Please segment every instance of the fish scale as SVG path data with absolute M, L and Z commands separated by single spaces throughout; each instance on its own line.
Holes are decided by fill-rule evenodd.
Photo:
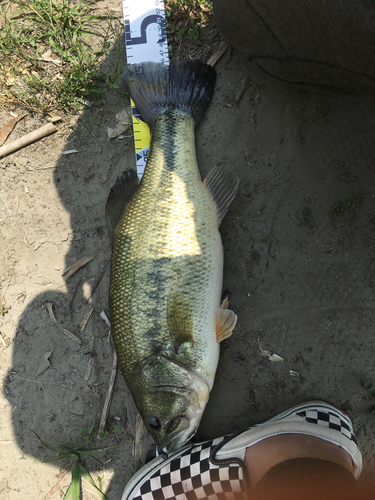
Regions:
M 139 187 L 135 172 L 126 172 L 111 190 L 107 205 L 107 220 L 112 239 L 112 255 L 110 296 L 112 332 L 121 371 L 147 428 L 161 448 L 172 450 L 185 443 L 196 431 L 212 388 L 219 357 L 219 342 L 231 334 L 238 317 L 231 311 L 220 308 L 223 265 L 223 251 L 218 226 L 237 190 L 238 179 L 228 168 L 215 167 L 202 183 L 196 159 L 194 127 L 209 103 L 215 80 L 215 70 L 199 62 L 171 63 L 169 69 L 154 63 L 129 66 L 124 79 L 138 110 L 151 129 L 151 140 L 146 169 Z
M 214 375 L 211 365 L 216 363 L 219 351 L 216 335 L 213 312 L 220 304 L 222 273 L 222 247 L 216 210 L 201 180 L 195 155 L 194 134 L 194 120 L 182 113 L 174 112 L 173 128 L 169 116 L 163 115 L 154 126 L 147 168 L 140 187 L 127 209 L 120 223 L 114 242 L 111 278 L 111 315 L 115 342 L 123 338 L 126 331 L 127 342 L 119 342 L 121 346 L 116 348 L 122 373 L 130 372 L 136 368 L 137 362 L 152 354 L 155 341 L 166 347 L 172 342 L 167 325 L 167 299 L 170 292 L 176 289 L 182 291 L 186 300 L 193 306 L 194 340 L 194 359 L 190 361 L 208 378 L 211 390 Z M 149 345 L 143 341 L 148 332 L 153 332 L 153 342 Z M 207 364 L 207 349 L 216 357 Z M 138 284 L 134 291 L 133 280 Z

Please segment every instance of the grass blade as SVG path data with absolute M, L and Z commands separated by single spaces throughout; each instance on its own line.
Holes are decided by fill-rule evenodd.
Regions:
M 102 492 L 96 485 L 90 474 L 88 472 L 81 464 L 80 466 L 80 475 L 95 488 L 98 494 L 102 500 L 107 500 L 107 498 Z
M 90 427 L 84 428 L 79 431 L 77 435 L 77 437 L 84 433 L 87 433 L 90 437 L 92 433 L 96 422 L 96 418 L 97 414 L 96 414 L 94 419 L 93 422 Z
M 73 500 L 80 500 L 80 467 L 79 458 L 77 458 L 75 462 L 74 466 L 72 470 L 72 496 Z
M 64 499 L 62 500 L 68 500 L 72 494 L 72 491 L 73 485 L 71 484 L 68 489 L 64 496 Z
M 94 455 L 95 452 L 91 452 L 88 450 L 83 450 L 79 453 L 81 453 L 81 455 L 85 456 L 91 459 L 97 463 L 102 467 L 103 467 L 103 465 Z
M 50 441 L 46 438 L 44 436 L 40 435 L 34 431 L 32 431 L 33 433 L 44 447 L 54 452 L 59 452 L 57 453 L 68 451 L 68 449 L 56 443 Z

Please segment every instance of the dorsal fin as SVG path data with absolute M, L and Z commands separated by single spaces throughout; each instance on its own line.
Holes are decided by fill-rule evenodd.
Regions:
M 239 180 L 237 176 L 229 166 L 224 165 L 222 166 L 216 166 L 211 169 L 204 180 L 204 184 L 212 200 L 216 206 L 218 215 L 219 222 L 219 226 L 226 213 L 230 204 L 233 200 L 237 192 L 238 188 Z
M 112 243 L 117 226 L 121 219 L 127 204 L 133 196 L 137 189 L 139 184 L 137 173 L 132 169 L 125 171 L 121 177 L 118 177 L 116 182 L 110 191 L 106 206 L 106 222 Z

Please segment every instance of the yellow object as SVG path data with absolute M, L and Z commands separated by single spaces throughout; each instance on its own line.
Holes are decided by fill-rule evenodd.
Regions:
M 134 134 L 135 138 L 134 137 L 135 143 L 135 147 L 136 153 L 148 147 L 150 142 L 150 130 L 147 124 L 139 118 L 135 116 L 136 110 L 133 100 L 131 100 L 132 116 Z

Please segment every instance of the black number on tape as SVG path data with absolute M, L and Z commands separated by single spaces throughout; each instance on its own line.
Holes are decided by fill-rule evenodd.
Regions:
M 149 25 L 154 23 L 158 24 L 160 30 L 161 40 L 166 39 L 166 30 L 165 19 L 160 15 L 149 15 L 142 20 L 141 27 L 141 36 L 133 38 L 131 32 L 129 20 L 125 20 L 125 37 L 127 46 L 133 45 L 146 44 L 147 42 L 147 37 L 146 30 Z

